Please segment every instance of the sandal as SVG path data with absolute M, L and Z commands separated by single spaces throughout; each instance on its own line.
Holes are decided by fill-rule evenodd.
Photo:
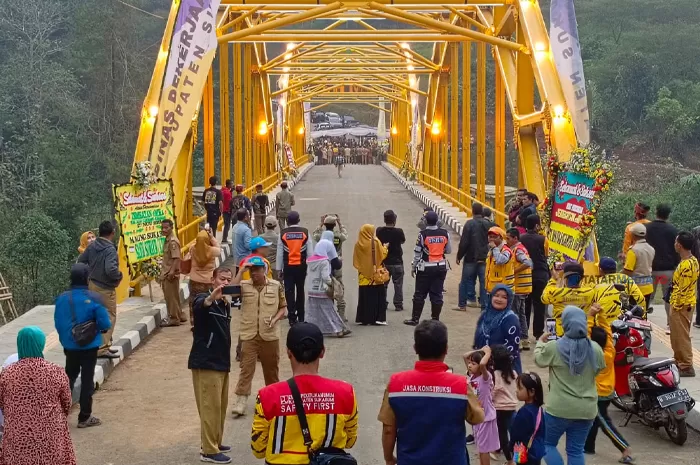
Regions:
M 85 428 L 102 425 L 101 420 L 93 416 L 90 416 L 87 420 L 78 423 L 77 427 L 80 428 Z
M 618 460 L 619 463 L 626 464 L 631 464 L 635 463 L 635 459 L 631 456 L 625 456 Z

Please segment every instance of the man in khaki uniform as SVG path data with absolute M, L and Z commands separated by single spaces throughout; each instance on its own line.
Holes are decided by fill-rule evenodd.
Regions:
M 161 227 L 162 235 L 166 237 L 164 244 L 161 274 L 160 279 L 168 313 L 168 323 L 161 326 L 167 327 L 178 326 L 182 323 L 187 322 L 187 317 L 181 308 L 179 287 L 181 252 L 181 246 L 178 238 L 174 233 L 174 225 L 171 219 L 167 219 L 162 222 Z
M 242 342 L 239 380 L 235 391 L 237 398 L 232 413 L 238 416 L 245 414 L 247 400 L 251 393 L 251 387 L 257 361 L 260 360 L 266 386 L 279 381 L 279 349 L 280 329 L 277 323 L 286 313 L 287 305 L 283 286 L 277 281 L 267 278 L 265 261 L 260 257 L 254 256 L 241 266 L 238 273 L 232 282 L 233 286 L 240 283 L 242 301 L 239 333 Z M 242 280 L 243 272 L 250 270 L 251 280 Z
M 276 230 L 277 225 L 278 223 L 275 217 L 270 215 L 266 217 L 264 222 L 265 230 L 261 237 L 267 242 L 271 244 L 268 248 L 266 256 L 272 270 L 273 279 L 279 281 L 279 272 L 276 268 L 276 262 L 277 250 L 280 234 Z
M 98 358 L 119 358 L 118 351 L 111 348 L 112 338 L 116 323 L 117 315 L 116 290 L 123 277 L 119 267 L 117 250 L 113 242 L 115 233 L 113 224 L 109 221 L 103 221 L 99 226 L 99 236 L 80 256 L 77 262 L 87 264 L 89 268 L 89 290 L 99 294 L 103 304 L 107 309 L 110 317 L 111 325 L 109 330 L 102 335 L 103 342 L 98 351 Z
M 279 223 L 280 230 L 286 228 L 288 215 L 295 203 L 294 195 L 288 190 L 288 185 L 286 181 L 283 181 L 280 186 L 282 190 L 276 194 L 275 210 L 277 219 Z

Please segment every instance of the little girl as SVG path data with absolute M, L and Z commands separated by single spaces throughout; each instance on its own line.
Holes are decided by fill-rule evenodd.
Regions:
M 528 448 L 526 465 L 540 465 L 542 459 L 545 455 L 545 422 L 543 409 L 544 399 L 542 383 L 540 377 L 534 372 L 521 374 L 517 379 L 517 399 L 525 403 L 514 416 L 510 428 L 510 442 L 509 447 L 511 451 L 518 442 Z
M 517 374 L 513 369 L 512 359 L 510 354 L 503 344 L 492 345 L 493 376 L 494 380 L 493 403 L 496 410 L 496 416 L 500 445 L 500 449 L 509 465 L 513 465 L 513 452 L 510 446 L 508 433 L 518 402 L 516 390 L 516 382 Z
M 469 352 L 463 356 L 468 369 L 470 386 L 476 391 L 478 399 L 484 411 L 484 422 L 473 426 L 473 433 L 481 465 L 490 465 L 490 458 L 489 454 L 499 449 L 499 443 L 498 428 L 496 418 L 496 411 L 493 404 L 492 396 L 494 384 L 492 376 L 488 369 L 488 364 L 491 357 L 491 348 L 485 345 L 481 350 Z

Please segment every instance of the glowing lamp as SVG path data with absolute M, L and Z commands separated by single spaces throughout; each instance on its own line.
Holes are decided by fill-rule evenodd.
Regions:
M 398 133 L 398 131 L 396 127 L 395 126 L 391 128 L 391 134 L 393 135 L 397 135 Z
M 409 76 L 409 85 L 412 87 L 414 87 L 416 83 L 416 80 L 414 76 Z
M 405 43 L 401 43 L 400 47 L 403 49 L 410 49 L 410 48 L 409 44 Z
M 431 134 L 435 136 L 436 136 L 440 135 L 441 131 L 440 123 L 436 122 L 434 122 L 431 127 Z
M 284 59 L 286 60 L 290 60 L 293 56 L 293 54 L 292 53 L 288 53 L 284 55 Z
M 158 114 L 159 109 L 158 106 L 154 105 L 153 105 L 149 107 L 148 112 L 149 116 L 153 118 L 155 118 Z
M 168 51 L 166 50 L 160 49 L 159 53 L 158 54 L 158 59 L 161 60 L 165 60 L 168 56 Z
M 564 107 L 561 105 L 557 105 L 553 107 L 553 113 L 555 118 L 563 118 L 565 113 Z
M 407 70 L 410 71 L 414 71 L 414 69 L 415 69 L 413 65 L 409 64 L 408 66 L 407 64 Z
M 293 50 L 296 46 L 296 44 L 294 43 L 288 43 L 286 46 L 286 50 L 289 51 Z
M 262 121 L 259 125 L 258 133 L 260 136 L 264 136 L 267 135 L 268 131 L 268 126 L 266 121 Z
M 298 134 L 300 135 L 304 135 L 305 131 L 305 129 L 303 126 L 298 129 Z

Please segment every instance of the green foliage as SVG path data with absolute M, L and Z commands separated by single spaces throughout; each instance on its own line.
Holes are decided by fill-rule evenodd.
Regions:
M 55 221 L 39 210 L 31 210 L 14 221 L 12 227 L 0 236 L 0 262 L 5 278 L 11 282 L 16 304 L 21 312 L 39 304 L 51 302 L 55 297 L 67 284 L 68 273 L 70 264 L 70 247 L 71 241 L 65 230 Z
M 661 203 L 667 203 L 671 205 L 673 210 L 670 221 L 681 230 L 689 231 L 700 224 L 700 203 L 692 200 L 700 198 L 700 175 L 691 175 L 676 183 L 667 186 L 661 190 L 650 192 L 645 191 L 616 193 L 608 198 L 599 210 L 596 234 L 600 255 L 616 257 L 621 250 L 625 228 L 628 222 L 633 221 L 634 204 L 640 201 L 652 206 L 652 220 L 655 207 Z

